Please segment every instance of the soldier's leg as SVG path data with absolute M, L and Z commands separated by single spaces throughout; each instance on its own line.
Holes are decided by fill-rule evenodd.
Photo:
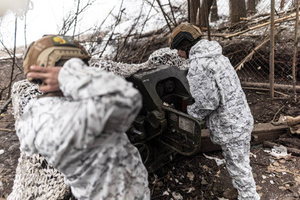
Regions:
M 221 145 L 223 155 L 226 161 L 226 166 L 229 173 L 232 179 L 233 185 L 238 191 L 238 200 L 259 200 L 260 198 L 256 191 L 256 185 L 252 173 L 252 169 L 250 165 L 250 161 L 249 157 L 250 153 L 250 141 L 240 141 L 232 143 L 229 144 Z

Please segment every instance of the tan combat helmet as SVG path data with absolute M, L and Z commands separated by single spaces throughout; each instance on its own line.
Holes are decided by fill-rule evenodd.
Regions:
M 172 32 L 169 38 L 169 45 L 171 49 L 180 49 L 183 47 L 185 47 L 190 46 L 194 44 L 200 39 L 201 39 L 202 33 L 200 29 L 196 26 L 190 23 L 184 23 L 179 25 L 172 31 Z
M 62 66 L 68 59 L 73 58 L 79 58 L 83 60 L 86 64 L 90 58 L 90 57 L 86 49 L 70 36 L 53 35 L 44 36 L 44 37 L 32 43 L 28 48 L 25 54 L 24 59 L 23 65 L 24 71 L 26 77 L 30 69 L 29 69 L 31 65 L 35 65 L 47 67 Z M 37 80 L 33 80 L 28 78 L 29 81 L 36 83 L 41 83 Z

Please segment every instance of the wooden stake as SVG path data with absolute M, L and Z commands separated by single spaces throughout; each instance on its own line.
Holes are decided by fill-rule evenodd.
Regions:
M 274 21 L 275 15 L 275 0 L 271 0 L 271 18 L 270 27 L 271 31 L 270 38 L 270 61 L 269 65 L 270 71 L 269 77 L 270 87 L 270 96 L 273 101 L 274 97 L 274 39 L 275 23 L 275 19 Z
M 296 100 L 296 65 L 297 59 L 298 39 L 298 31 L 299 15 L 299 4 L 298 0 L 296 0 L 296 7 L 297 5 L 296 13 L 296 17 L 295 30 L 294 47 L 293 64 L 292 68 L 293 84 L 294 100 Z

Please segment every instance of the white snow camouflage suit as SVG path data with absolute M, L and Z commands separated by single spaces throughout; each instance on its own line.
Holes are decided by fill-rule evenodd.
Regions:
M 210 41 L 202 39 L 191 48 L 189 58 L 189 70 L 187 76 L 191 93 L 195 100 L 194 104 L 188 107 L 188 113 L 193 116 L 201 120 L 206 119 L 207 125 L 210 132 L 211 140 L 215 143 L 221 145 L 223 154 L 226 161 L 227 170 L 232 178 L 234 187 L 238 190 L 240 200 L 252 199 L 256 200 L 261 198 L 256 192 L 256 188 L 249 159 L 251 134 L 253 127 L 253 118 L 238 77 L 228 58 L 222 55 L 222 49 L 218 42 L 214 41 Z
M 80 59 L 73 58 L 67 61 L 61 70 L 58 77 L 61 90 L 65 97 L 46 97 L 30 100 L 19 120 L 16 124 L 16 129 L 20 142 L 20 149 L 28 155 L 39 153 L 45 157 L 48 162 L 65 175 L 65 182 L 70 185 L 74 196 L 79 199 L 118 199 L 147 200 L 151 198 L 147 180 L 148 174 L 143 164 L 138 151 L 129 141 L 125 133 L 137 115 L 141 107 L 141 97 L 138 91 L 122 78 L 98 68 L 87 67 Z

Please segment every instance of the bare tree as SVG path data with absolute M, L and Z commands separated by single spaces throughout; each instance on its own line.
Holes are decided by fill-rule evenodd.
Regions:
M 8 97 L 10 97 L 11 93 L 11 88 L 13 81 L 14 72 L 16 59 L 16 47 L 17 49 L 16 45 L 17 31 L 17 17 L 15 17 L 15 26 L 14 41 L 14 54 L 12 67 L 11 71 L 10 80 L 8 91 Z
M 80 10 L 79 7 L 80 1 L 78 0 L 76 12 L 75 13 L 71 13 L 63 20 L 63 24 L 61 30 L 60 28 L 59 34 L 65 35 L 69 31 L 73 28 L 75 31 L 78 20 L 79 15 L 83 14 L 85 10 L 86 11 L 96 0 L 89 0 Z
M 215 6 L 216 4 L 216 0 L 193 0 L 189 0 L 189 22 L 200 27 L 208 27 L 208 19 L 210 12 L 212 6 L 214 2 L 215 1 Z M 218 16 L 217 11 L 217 7 L 214 8 L 216 8 L 214 11 L 215 16 L 214 17 Z
M 173 8 L 171 4 L 170 0 L 167 1 L 169 1 L 169 5 L 170 7 L 173 20 L 175 26 L 177 26 L 178 25 L 174 14 Z
M 211 19 L 210 17 L 211 22 L 217 21 L 219 18 L 218 13 L 217 0 L 214 0 L 211 7 Z
M 174 27 L 176 25 L 176 21 L 173 21 L 165 11 L 163 8 L 163 6 L 160 1 L 161 0 L 156 0 L 156 1 L 158 4 L 164 17 L 167 24 L 169 28 L 170 32 L 172 32 L 172 28 L 171 25 L 172 23 Z M 172 11 L 172 6 L 171 9 Z
M 16 38 L 17 32 L 17 15 L 15 18 L 15 26 L 14 41 L 14 45 L 13 52 L 10 51 L 5 45 L 2 40 L 0 40 L 0 44 L 1 44 L 5 51 L 9 56 L 11 58 L 12 62 L 10 73 L 10 74 L 6 79 L 8 83 L 4 82 L 5 86 L 0 88 L 0 99 L 2 99 L 3 95 L 3 93 L 7 92 L 8 95 L 5 97 L 8 99 L 10 98 L 11 92 L 11 87 L 13 83 L 20 74 L 22 74 L 23 71 L 22 70 L 17 64 L 16 59 L 17 61 L 16 55 L 16 51 L 17 45 L 16 47 L 16 42 L 17 36 Z M 16 73 L 15 71 L 17 67 L 19 69 L 19 73 Z
M 78 18 L 77 20 L 79 10 L 80 2 L 80 0 L 78 0 L 77 3 L 77 8 L 75 16 L 75 19 L 73 33 L 73 37 L 74 37 L 76 29 Z
M 124 11 L 125 9 L 123 8 L 123 4 L 124 0 L 122 0 L 120 6 L 119 12 L 114 25 L 111 33 L 109 38 L 106 43 L 102 51 L 99 55 L 99 58 L 101 58 L 106 49 L 106 48 L 111 40 L 112 40 L 113 37 L 115 32 L 115 29 L 120 22 Z
M 285 0 L 281 0 L 280 4 L 280 8 L 282 11 L 285 5 Z
M 214 0 L 201 0 L 200 3 L 199 21 L 200 24 L 198 25 L 201 27 L 206 27 L 207 29 L 208 25 L 208 19 L 210 14 L 211 8 L 212 5 Z
M 246 17 L 246 7 L 245 0 L 229 0 L 230 17 L 231 23 L 234 23 L 239 22 L 242 17 Z
M 190 2 L 190 23 L 195 24 L 196 26 L 197 22 L 197 18 L 198 20 L 197 14 L 200 7 L 200 1 L 198 0 L 189 0 Z
M 247 3 L 247 13 L 251 15 L 255 14 L 256 12 L 256 7 L 255 9 L 256 4 L 255 6 L 255 0 L 248 0 Z

